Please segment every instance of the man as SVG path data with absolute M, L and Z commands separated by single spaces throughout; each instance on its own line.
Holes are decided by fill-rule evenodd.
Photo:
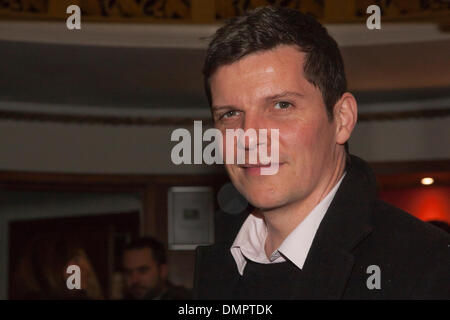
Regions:
M 167 259 L 164 246 L 154 238 L 149 237 L 136 240 L 127 245 L 123 253 L 123 266 L 125 291 L 124 298 L 135 300 L 182 300 L 190 298 L 190 293 L 185 288 L 172 285 L 167 279 Z
M 264 7 L 230 20 L 216 32 L 208 48 L 204 67 L 205 89 L 210 103 L 215 127 L 223 132 L 229 129 L 279 129 L 279 169 L 275 175 L 260 175 L 264 164 L 226 164 L 226 170 L 235 186 L 255 208 L 244 222 L 238 234 L 228 244 L 197 248 L 194 298 L 205 299 L 393 299 L 450 298 L 450 238 L 437 229 L 377 199 L 375 177 L 365 161 L 348 154 L 346 144 L 357 121 L 357 104 L 353 95 L 347 92 L 343 63 L 337 44 L 320 24 L 312 18 L 294 10 Z M 246 139 L 234 142 L 234 147 L 244 149 L 246 153 L 269 142 Z

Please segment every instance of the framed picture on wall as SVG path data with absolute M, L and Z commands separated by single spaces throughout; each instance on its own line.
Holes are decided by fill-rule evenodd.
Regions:
M 213 189 L 209 187 L 187 186 L 181 187 L 173 187 L 169 189 L 168 196 L 168 247 L 172 250 L 193 250 L 199 245 L 209 245 L 214 243 L 214 194 Z

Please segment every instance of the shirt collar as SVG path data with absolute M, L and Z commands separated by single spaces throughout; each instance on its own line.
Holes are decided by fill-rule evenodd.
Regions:
M 287 236 L 278 249 L 274 251 L 269 260 L 265 253 L 264 246 L 267 235 L 267 228 L 263 218 L 252 213 L 247 218 L 243 224 L 230 249 L 237 266 L 239 272 L 242 276 L 246 265 L 246 259 L 265 264 L 282 262 L 288 260 L 295 264 L 300 269 L 302 269 L 318 228 L 330 205 L 345 175 L 345 172 L 342 177 L 325 198 L 321 200 L 299 225 Z

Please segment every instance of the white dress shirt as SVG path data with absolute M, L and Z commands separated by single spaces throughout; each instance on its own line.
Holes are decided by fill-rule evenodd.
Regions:
M 342 177 L 329 193 L 315 207 L 297 227 L 287 236 L 278 249 L 272 253 L 270 259 L 267 258 L 264 247 L 267 235 L 267 227 L 263 218 L 250 214 L 243 224 L 230 249 L 236 263 L 239 272 L 242 277 L 246 264 L 246 258 L 258 263 L 266 264 L 283 262 L 287 259 L 293 263 L 300 269 L 302 269 L 314 238 L 318 228 L 329 207 L 345 175 L 345 172 Z

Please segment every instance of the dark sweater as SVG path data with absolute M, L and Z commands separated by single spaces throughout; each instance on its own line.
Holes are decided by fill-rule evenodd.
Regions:
M 265 264 L 257 263 L 247 259 L 247 263 L 243 274 L 240 278 L 234 294 L 236 299 L 254 299 L 258 300 L 263 299 L 289 299 L 292 282 L 293 284 L 292 277 L 302 271 L 289 261 L 279 263 Z

